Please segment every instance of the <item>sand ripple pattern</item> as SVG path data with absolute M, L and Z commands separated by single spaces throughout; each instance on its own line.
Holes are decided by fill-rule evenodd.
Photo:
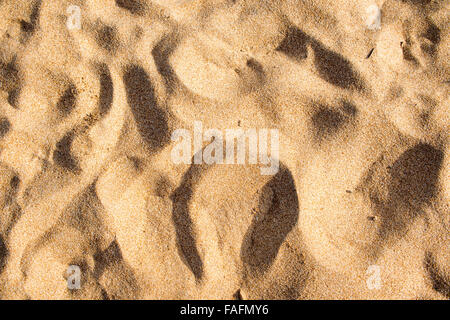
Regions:
M 2 0 L 0 10 L 0 299 L 450 299 L 450 253 L 449 40 L 449 2 L 442 0 L 282 0 Z M 196 120 L 209 128 L 278 129 L 280 146 L 280 170 L 274 176 L 262 176 L 257 165 L 174 164 L 171 159 L 172 133 L 181 127 L 192 131 Z M 74 265 L 81 269 L 81 288 L 68 289 L 68 267 Z M 369 6 L 380 7 L 380 27 L 372 28 L 366 23 Z M 70 28 L 67 22 L 79 8 L 80 28 Z

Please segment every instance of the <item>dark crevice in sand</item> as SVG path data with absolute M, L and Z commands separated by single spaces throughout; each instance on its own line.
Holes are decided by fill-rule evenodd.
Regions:
M 0 234 L 2 233 L 6 240 L 12 228 L 17 222 L 22 214 L 22 210 L 20 206 L 17 202 L 17 198 L 21 184 L 20 178 L 15 174 L 13 173 L 9 182 L 9 186 L 3 191 L 4 193 L 0 195 L 3 199 L 2 200 L 3 203 L 0 207 L 0 209 L 3 214 L 0 218 Z
M 446 278 L 440 271 L 438 266 L 433 256 L 430 252 L 427 252 L 425 258 L 424 262 L 425 268 L 432 282 L 433 289 L 438 292 L 445 296 L 446 298 L 450 299 L 450 279 Z
M 428 144 L 419 143 L 402 154 L 395 162 L 392 167 L 391 173 L 393 180 L 390 193 L 392 200 L 405 202 L 409 203 L 412 207 L 417 209 L 430 201 L 435 194 L 440 170 L 443 159 L 443 152 L 435 148 Z
M 253 58 L 247 59 L 246 66 L 253 72 L 256 77 L 256 79 L 251 79 L 251 78 L 247 80 L 245 78 L 243 79 L 246 84 L 246 92 L 250 92 L 260 87 L 266 83 L 266 77 L 265 73 L 264 68 L 260 62 Z
M 320 77 L 324 80 L 332 84 L 341 88 L 363 90 L 364 88 L 364 83 L 349 61 L 341 55 L 326 48 L 317 40 L 311 37 L 298 28 L 292 26 L 288 31 L 284 39 L 279 45 L 276 50 L 282 52 L 291 58 L 299 62 L 307 58 L 307 48 L 310 44 L 315 54 L 315 65 Z
M 240 92 L 244 95 L 251 93 L 256 91 L 263 86 L 266 82 L 265 72 L 263 67 L 258 61 L 253 58 L 251 58 L 246 61 L 246 68 L 235 68 L 234 71 L 240 78 L 241 80 Z
M 271 206 L 267 212 L 257 212 L 253 220 L 251 225 L 247 231 L 241 246 L 241 259 L 248 267 L 251 274 L 266 272 L 273 263 L 281 246 L 289 232 L 293 230 L 298 220 L 299 210 L 299 204 L 294 180 L 289 170 L 282 165 L 280 171 L 264 186 L 260 200 L 260 207 L 267 192 L 273 194 Z
M 395 161 L 390 170 L 390 182 L 388 188 L 388 201 L 384 203 L 381 211 L 382 217 L 382 224 L 380 230 L 380 235 L 382 239 L 386 239 L 394 235 L 402 236 L 406 230 L 407 227 L 422 211 L 423 206 L 429 203 L 436 194 L 440 168 L 443 160 L 443 155 L 442 151 L 438 150 L 427 144 L 420 143 L 406 151 Z
M 336 134 L 348 123 L 352 121 L 356 116 L 358 112 L 357 108 L 352 104 L 344 100 L 341 107 L 337 109 L 330 106 L 322 105 L 318 105 L 317 110 L 313 115 L 311 119 L 313 130 L 313 135 L 316 141 L 320 143 L 324 140 Z
M 172 185 L 168 177 L 163 175 L 162 175 L 156 180 L 155 193 L 156 195 L 161 198 L 165 198 L 169 196 L 170 190 L 172 189 Z
M 16 191 L 19 187 L 20 183 L 20 180 L 18 176 L 17 175 L 13 176 L 13 177 L 10 182 L 10 186 L 12 190 Z
M 106 290 L 103 288 L 101 288 L 101 297 L 102 299 L 100 300 L 113 300 L 111 299 L 110 299 L 108 294 Z
M 109 264 L 113 263 L 117 263 L 123 259 L 121 251 L 117 241 L 113 241 L 108 248 L 103 251 L 99 251 L 94 255 L 95 267 L 93 273 L 95 278 L 98 279 L 103 273 Z
M 358 110 L 356 106 L 352 103 L 348 101 L 343 101 L 342 104 L 342 110 L 346 116 L 354 117 L 357 116 L 358 112 Z
M 6 264 L 8 254 L 8 250 L 4 241 L 3 235 L 0 234 L 0 274 L 2 273 Z
M 244 300 L 241 294 L 241 292 L 239 288 L 233 295 L 233 299 L 236 300 Z
M 72 83 L 71 83 L 64 92 L 62 96 L 60 98 L 56 105 L 56 107 L 61 114 L 61 115 L 66 116 L 70 114 L 76 106 L 76 102 L 78 93 L 76 88 L 74 84 Z
M 433 0 L 400 0 L 403 2 L 410 3 L 414 5 L 419 5 L 423 6 L 429 4 Z
M 0 62 L 0 90 L 8 92 L 7 101 L 12 107 L 16 108 L 18 98 L 20 94 L 21 88 L 21 81 L 18 69 L 15 58 L 7 63 Z
M 433 23 L 430 20 L 428 28 L 422 36 L 432 42 L 430 43 L 432 44 L 421 44 L 421 50 L 426 53 L 432 56 L 434 56 L 436 52 L 438 46 L 441 39 L 441 35 L 440 37 L 441 32 L 439 28 Z
M 20 95 L 22 87 L 21 89 L 20 85 L 19 87 L 17 87 L 8 92 L 8 95 L 7 100 L 10 105 L 15 108 L 17 108 L 18 99 Z
M 11 125 L 8 119 L 6 118 L 1 118 L 0 121 L 0 139 L 4 137 L 9 131 L 11 127 Z
M 146 8 L 145 3 L 144 5 L 143 1 L 137 0 L 115 0 L 116 5 L 124 9 L 129 11 L 133 14 L 138 15 L 142 15 L 144 12 Z
M 24 20 L 21 20 L 20 22 L 21 30 L 26 33 L 30 33 L 34 31 L 33 30 L 34 28 L 32 24 Z
M 43 1 L 39 0 L 33 2 L 32 11 L 30 15 L 30 21 L 20 20 L 21 30 L 25 33 L 24 42 L 26 42 L 29 38 L 36 30 L 38 28 L 39 22 L 39 18 L 40 10 L 42 2 Z
M 307 58 L 307 46 L 310 39 L 309 36 L 299 29 L 295 27 L 291 27 L 288 31 L 284 39 L 279 45 L 276 50 L 281 52 L 285 54 L 289 57 L 299 61 L 303 60 Z
M 196 237 L 194 233 L 192 225 L 193 225 L 189 210 L 189 204 L 193 194 L 195 185 L 207 167 L 204 165 L 197 165 L 193 164 L 185 174 L 179 187 L 171 194 L 170 198 L 173 203 L 172 220 L 176 229 L 177 245 L 179 253 L 183 260 L 192 272 L 197 280 L 201 279 L 203 275 L 203 264 L 196 245 Z
M 171 34 L 162 38 L 155 46 L 152 51 L 152 55 L 154 59 L 157 69 L 159 73 L 162 77 L 168 93 L 169 94 L 173 93 L 179 81 L 172 67 L 169 62 L 169 58 L 177 46 L 178 42 L 175 34 Z
M 101 25 L 101 27 L 97 31 L 95 37 L 95 39 L 98 45 L 103 49 L 112 54 L 114 54 L 119 46 L 119 41 L 116 28 L 106 25 Z
M 18 176 L 14 175 L 11 179 L 9 184 L 9 188 L 7 190 L 4 194 L 4 206 L 8 206 L 12 205 L 17 196 L 20 185 L 20 180 Z M 9 208 L 9 210 L 14 210 L 13 208 Z M 10 221 L 11 223 L 15 223 L 15 221 Z M 9 228 L 5 229 L 8 230 Z
M 424 35 L 423 35 L 426 39 L 430 40 L 433 44 L 437 45 L 440 42 L 441 38 L 441 32 L 439 28 L 433 23 L 430 21 L 428 21 L 429 24 L 427 29 Z
M 71 153 L 71 148 L 74 137 L 74 135 L 72 132 L 68 132 L 56 145 L 56 148 L 53 154 L 53 161 L 60 166 L 64 168 L 69 170 L 74 171 L 78 170 L 78 164 L 76 160 Z
M 311 44 L 315 54 L 315 65 L 322 79 L 338 87 L 346 89 L 352 89 L 363 90 L 364 86 L 363 82 L 349 61 L 339 54 L 327 49 L 319 42 L 315 40 L 312 40 Z
M 166 111 L 158 106 L 153 85 L 148 75 L 142 67 L 135 65 L 131 65 L 126 67 L 123 79 L 126 89 L 127 100 L 132 112 L 138 128 L 139 133 L 147 146 L 152 151 L 158 151 L 170 142 L 170 134 L 168 124 L 168 116 Z
M 321 106 L 317 112 L 313 116 L 311 120 L 313 125 L 315 129 L 315 135 L 317 140 L 322 140 L 323 138 L 336 133 L 341 128 L 343 124 L 345 119 L 343 115 L 336 111 L 330 109 L 326 107 Z
M 99 105 L 99 110 L 100 118 L 108 114 L 112 106 L 114 90 L 113 86 L 113 82 L 111 76 L 108 66 L 105 64 L 101 64 L 98 69 L 100 77 L 100 82 Z
M 259 75 L 262 77 L 264 76 L 264 69 L 262 65 L 256 60 L 253 58 L 251 58 L 247 60 L 246 65 L 254 71 Z
M 16 61 L 11 61 L 7 63 L 0 62 L 0 90 L 8 92 L 12 90 L 17 87 L 18 87 L 20 79 L 19 78 L 19 74 L 17 66 L 15 62 Z

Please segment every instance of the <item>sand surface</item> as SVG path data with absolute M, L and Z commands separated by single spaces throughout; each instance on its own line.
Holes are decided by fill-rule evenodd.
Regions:
M 0 299 L 450 299 L 450 197 L 449 92 L 450 2 L 441 0 L 0 0 Z M 275 172 L 263 174 L 263 162 L 249 162 L 230 164 L 206 160 L 220 155 L 218 133 L 231 129 L 270 133 L 280 147 L 270 150 L 266 160 L 278 165 Z M 173 160 L 179 131 L 190 135 L 194 145 L 184 162 Z M 195 147 L 195 131 L 200 123 L 206 136 Z M 195 164 L 197 154 L 205 158 Z

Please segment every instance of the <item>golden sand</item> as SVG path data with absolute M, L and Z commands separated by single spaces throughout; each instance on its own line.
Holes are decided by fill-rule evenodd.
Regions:
M 2 0 L 0 10 L 0 299 L 450 299 L 450 248 L 449 46 L 450 2 L 441 0 Z M 198 123 L 202 124 L 204 134 L 237 129 L 277 133 L 280 154 L 269 158 L 280 162 L 274 175 L 261 174 L 262 163 L 231 164 L 174 162 L 175 131 L 183 129 L 194 137 Z M 210 141 L 202 140 L 199 146 L 204 158 Z M 194 147 L 188 155 L 188 161 L 199 150 Z

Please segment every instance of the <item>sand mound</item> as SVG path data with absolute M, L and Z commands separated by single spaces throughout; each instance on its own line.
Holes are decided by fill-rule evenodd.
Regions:
M 104 0 L 2 0 L 0 4 L 0 298 L 5 299 L 450 299 L 450 254 L 449 41 L 449 5 L 447 1 L 349 0 Z

